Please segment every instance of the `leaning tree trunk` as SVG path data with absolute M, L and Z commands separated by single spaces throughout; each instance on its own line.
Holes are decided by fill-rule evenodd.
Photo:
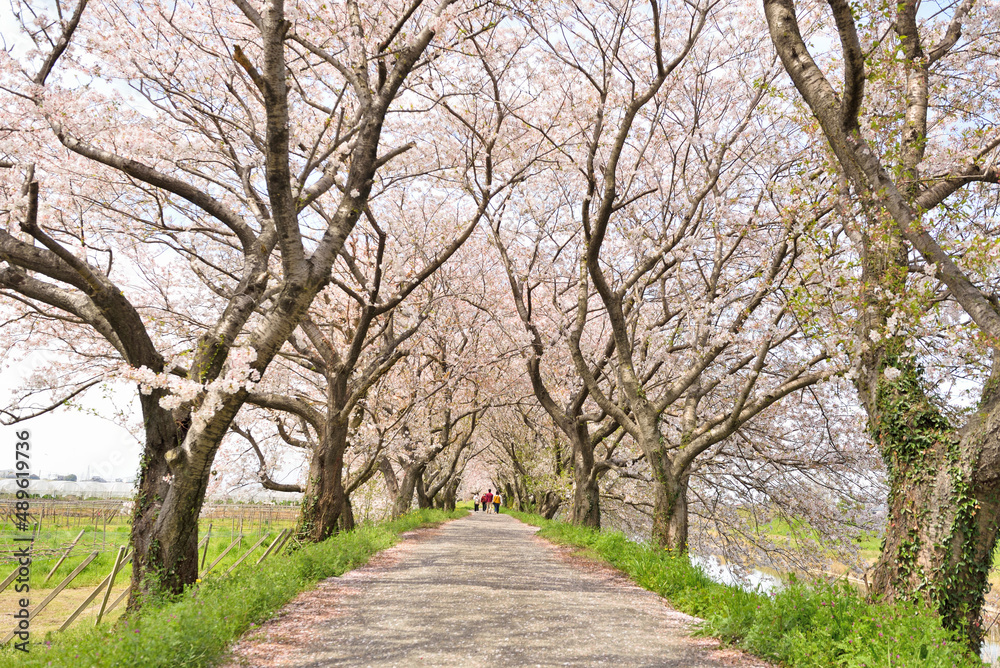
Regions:
M 422 482 L 422 478 L 425 465 L 415 465 L 405 470 L 402 481 L 398 484 L 398 489 L 393 506 L 393 518 L 397 518 L 409 512 L 412 506 L 414 495 L 418 481 Z
M 394 471 L 388 457 L 382 456 L 378 464 L 379 471 L 383 474 L 384 482 L 391 501 L 394 502 L 399 493 L 399 484 Z
M 185 582 L 193 582 L 197 577 L 197 521 L 191 535 L 157 529 L 157 522 L 170 486 L 171 474 L 165 454 L 184 440 L 171 412 L 159 406 L 159 400 L 164 394 L 162 390 L 155 390 L 147 395 L 139 394 L 144 420 L 146 441 L 132 513 L 131 544 L 133 551 L 131 590 L 128 609 L 133 610 L 140 606 L 144 594 L 151 593 L 151 585 L 156 582 L 170 593 L 181 592 Z
M 838 98 L 811 56 L 800 31 L 792 0 L 763 0 L 772 41 L 785 68 L 815 117 L 843 172 L 867 213 L 873 233 L 862 234 L 863 290 L 881 289 L 884 296 L 905 294 L 908 259 L 902 236 L 916 248 L 964 309 L 981 327 L 994 356 L 993 370 L 977 409 L 963 428 L 955 430 L 922 389 L 919 368 L 903 354 L 899 340 L 877 341 L 874 349 L 862 353 L 858 389 L 869 417 L 869 428 L 886 462 L 890 488 L 888 526 L 872 589 L 873 596 L 888 600 L 922 600 L 936 607 L 945 625 L 964 634 L 977 651 L 982 638 L 980 616 L 1000 520 L 1000 435 L 1000 411 L 997 394 L 1000 381 L 995 312 L 990 311 L 989 297 L 970 281 L 927 232 L 920 214 L 939 205 L 951 190 L 920 204 L 919 170 L 927 140 L 926 124 L 930 88 L 925 84 L 933 61 L 922 52 L 915 2 L 897 4 L 895 24 L 903 44 L 899 64 L 905 69 L 907 128 L 898 138 L 897 163 L 887 168 L 859 131 L 865 79 L 864 54 L 857 46 L 857 28 L 848 3 L 831 4 L 843 47 L 843 71 L 853 94 Z M 864 295 L 862 319 L 873 317 L 881 325 L 890 306 L 871 293 Z M 884 257 L 896 264 L 882 275 L 877 264 Z M 857 339 L 868 342 L 871 330 L 862 322 Z M 942 57 L 957 41 L 945 42 L 936 57 Z M 952 27 L 962 28 L 961 14 L 957 14 Z
M 198 566 L 197 559 L 198 521 L 210 478 L 210 473 L 216 452 L 234 417 L 245 397 L 237 393 L 232 401 L 226 403 L 215 412 L 211 423 L 190 428 L 184 436 L 185 447 L 175 447 L 165 453 L 164 457 L 172 472 L 166 477 L 169 484 L 150 534 L 149 550 L 147 555 L 149 572 L 144 580 L 146 587 L 168 592 L 180 592 L 185 585 L 196 581 Z M 141 548 L 134 546 L 136 554 Z M 133 607 L 140 604 L 130 602 Z
M 920 369 L 907 353 L 902 337 L 885 337 L 861 353 L 856 387 L 867 413 L 870 433 L 879 447 L 887 469 L 889 488 L 886 534 L 869 589 L 871 597 L 886 602 L 921 599 L 938 611 L 945 627 L 962 633 L 977 651 L 984 635 L 980 621 L 1000 519 L 1000 411 L 997 381 L 1000 376 L 1000 360 L 994 352 L 994 369 L 977 410 L 962 429 L 955 429 L 925 392 Z M 897 294 L 906 291 L 907 253 L 897 235 L 887 235 L 867 249 L 863 265 L 865 286 L 890 286 Z M 864 306 L 857 328 L 860 337 L 882 329 L 893 307 L 878 291 L 868 290 L 863 294 Z
M 560 507 L 562 502 L 562 497 L 554 491 L 547 491 L 538 504 L 537 513 L 545 518 L 550 520 L 554 518 Z
M 573 460 L 574 492 L 571 523 L 599 529 L 601 521 L 600 512 L 600 491 L 595 463 L 594 452 L 585 426 L 578 424 L 578 430 L 573 439 Z
M 207 489 L 209 477 L 198 472 L 210 468 L 212 452 L 209 456 L 199 453 L 199 458 L 188 465 L 175 465 L 172 480 L 151 533 L 151 541 L 147 559 L 151 577 L 146 577 L 147 581 L 161 591 L 179 593 L 185 585 L 196 581 L 198 570 L 198 521 Z M 140 548 L 134 547 L 136 554 Z
M 317 542 L 322 541 L 340 530 L 353 528 L 353 513 L 345 514 L 349 504 L 343 481 L 344 458 L 347 442 L 347 425 L 345 421 L 331 421 L 319 445 L 314 449 L 308 479 L 303 497 L 297 533 L 302 539 Z

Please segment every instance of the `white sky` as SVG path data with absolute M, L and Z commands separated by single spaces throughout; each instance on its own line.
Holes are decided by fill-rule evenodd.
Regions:
M 78 398 L 74 407 L 61 408 L 23 423 L 12 426 L 0 426 L 0 470 L 14 468 L 16 432 L 26 428 L 31 432 L 31 471 L 44 477 L 74 473 L 82 480 L 88 474 L 113 481 L 118 478 L 129 479 L 136 476 L 142 446 L 129 431 L 109 420 L 122 408 L 131 406 L 133 415 L 140 415 L 135 389 L 122 387 L 113 393 L 113 400 L 104 398 L 100 389 L 95 387 L 85 396 Z M 18 50 L 32 47 L 30 41 L 20 32 L 13 15 L 11 0 L 0 0 L 0 43 Z M 9 405 L 9 391 L 36 368 L 29 356 L 24 362 L 3 370 L 0 376 L 0 405 Z M 126 93 L 127 87 L 118 83 L 119 89 Z M 51 4 L 48 9 L 54 15 Z
M 141 445 L 129 431 L 109 420 L 122 408 L 131 408 L 134 415 L 140 414 L 135 391 L 124 387 L 114 392 L 110 398 L 105 398 L 99 388 L 95 387 L 72 407 L 63 407 L 27 421 L 11 426 L 0 426 L 0 470 L 15 468 L 16 432 L 27 428 L 31 434 L 31 448 L 30 452 L 31 472 L 44 477 L 74 473 L 82 480 L 89 474 L 113 481 L 118 478 L 129 479 L 136 475 L 141 453 Z M 4 370 L 0 379 L 0 405 L 9 405 L 10 392 L 26 376 L 31 374 L 37 362 L 29 355 L 24 361 Z

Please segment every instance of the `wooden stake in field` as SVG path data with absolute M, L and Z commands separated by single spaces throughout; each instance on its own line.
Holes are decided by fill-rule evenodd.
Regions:
M 97 596 L 107 585 L 109 593 L 111 591 L 114 572 L 106 577 L 98 586 L 61 626 L 59 630 L 61 632 L 66 630 L 70 625 Z M 119 570 L 131 561 L 133 553 L 129 553 L 123 560 L 119 566 Z
M 274 551 L 275 555 L 279 554 L 289 540 L 292 536 L 294 532 L 292 529 L 289 529 L 285 537 L 282 541 Z
M 210 523 L 208 529 L 206 536 L 205 547 L 203 555 L 201 562 L 201 569 L 204 569 L 205 563 L 207 559 L 207 553 L 209 548 L 211 535 L 212 531 L 212 523 Z
M 282 529 L 278 535 L 261 556 L 254 565 L 259 565 L 272 551 L 278 543 L 285 535 L 286 531 L 292 531 L 289 529 Z
M 208 568 L 202 575 L 203 577 L 209 573 L 226 555 L 230 551 L 241 541 L 243 535 L 239 535 L 213 562 Z
M 13 570 L 11 574 L 0 584 L 0 594 L 11 584 L 18 574 L 21 567 L 20 565 L 16 565 Z
M 231 572 L 238 566 L 254 551 L 264 542 L 269 535 L 269 533 L 266 533 L 242 556 L 226 571 L 225 575 L 227 575 Z
M 28 621 L 32 619 L 63 591 L 79 573 L 99 555 L 99 552 L 93 552 L 80 564 L 37 606 L 29 612 Z M 0 645 L 6 644 L 13 638 L 18 629 L 17 625 L 0 641 Z
M 106 612 L 109 614 L 115 609 L 117 605 L 123 601 L 128 595 L 130 590 L 126 588 L 119 596 L 108 608 Z
M 84 534 L 86 529 L 83 529 L 71 543 L 65 552 L 45 578 L 43 584 L 47 583 L 48 581 L 58 568 L 69 555 L 70 553 L 75 547 Z
M 113 585 L 116 576 L 119 570 L 126 549 L 125 545 L 119 548 L 119 549 L 112 572 L 111 571 L 108 587 L 106 588 L 104 597 L 101 605 L 95 620 L 95 627 L 99 624 L 104 614 Z

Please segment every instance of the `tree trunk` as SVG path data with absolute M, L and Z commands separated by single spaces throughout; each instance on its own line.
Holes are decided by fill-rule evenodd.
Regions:
M 182 437 L 170 411 L 161 408 L 158 401 L 165 394 L 158 389 L 147 395 L 139 394 L 144 419 L 146 442 L 139 475 L 139 482 L 132 513 L 131 543 L 134 555 L 132 569 L 131 592 L 128 605 L 130 610 L 138 609 L 142 602 L 142 596 L 151 592 L 151 585 L 156 581 L 172 593 L 180 592 L 185 582 L 193 582 L 197 577 L 197 521 L 190 536 L 157 530 L 157 522 L 170 486 L 170 473 L 165 454 L 178 445 Z
M 327 425 L 326 433 L 318 446 L 314 449 L 302 504 L 297 534 L 302 539 L 317 542 L 322 541 L 337 532 L 346 522 L 353 528 L 353 516 L 349 520 L 341 519 L 349 505 L 343 482 L 343 470 L 344 458 L 347 442 L 347 424 L 343 421 L 337 421 Z
M 149 569 L 146 588 L 155 585 L 158 590 L 173 593 L 182 592 L 184 585 L 195 582 L 198 574 L 198 520 L 207 488 L 208 477 L 199 475 L 188 475 L 182 476 L 175 474 L 152 531 L 150 546 L 147 556 Z M 136 555 L 140 548 L 135 548 Z
M 423 475 L 421 475 L 416 481 L 416 486 L 415 484 L 417 498 L 418 508 L 422 509 L 433 508 L 433 498 L 427 495 Z
M 996 303 L 967 277 L 920 220 L 921 212 L 935 209 L 952 190 L 922 202 L 916 178 L 927 140 L 925 122 L 929 101 L 926 79 L 932 62 L 922 52 L 914 2 L 898 4 L 895 25 L 904 46 L 900 62 L 907 78 L 907 132 L 887 139 L 899 142 L 900 162 L 887 168 L 859 131 L 865 76 L 863 52 L 855 47 L 856 26 L 846 3 L 834 9 L 844 53 L 843 68 L 852 93 L 845 105 L 812 59 L 800 31 L 793 1 L 763 0 L 773 42 L 785 68 L 819 124 L 843 172 L 868 214 L 869 233 L 859 232 L 866 291 L 859 340 L 871 339 L 863 319 L 871 318 L 881 326 L 891 305 L 879 300 L 875 288 L 888 295 L 905 294 L 908 257 L 902 239 L 915 248 L 974 322 L 981 327 L 984 341 L 992 340 L 993 368 L 978 408 L 963 428 L 955 430 L 922 389 L 919 368 L 903 354 L 899 339 L 882 340 L 862 354 L 858 390 L 869 417 L 869 427 L 886 461 L 890 487 L 888 524 L 882 552 L 875 569 L 872 596 L 886 600 L 923 600 L 937 609 L 945 627 L 961 632 L 977 652 L 982 638 L 980 616 L 1000 520 L 1000 396 L 1000 354 Z M 880 258 L 887 258 L 894 264 L 880 274 Z
M 513 506 L 513 500 L 516 496 L 515 491 L 515 486 L 508 482 L 503 483 L 503 495 L 505 502 L 507 506 Z
M 885 337 L 862 353 L 856 386 L 867 413 L 870 433 L 879 447 L 887 469 L 889 488 L 886 534 L 869 589 L 870 597 L 887 602 L 920 599 L 938 611 L 946 628 L 961 632 L 977 652 L 984 633 L 980 621 L 1000 516 L 1000 446 L 997 435 L 1000 428 L 1000 409 L 995 378 L 1000 377 L 1000 359 L 995 354 L 993 375 L 985 390 L 978 410 L 961 430 L 953 427 L 925 391 L 920 369 L 906 353 L 903 338 Z M 900 294 L 906 293 L 907 252 L 897 234 L 886 234 L 864 249 L 864 285 L 887 287 Z M 873 287 L 863 292 L 864 306 L 857 328 L 859 337 L 883 329 L 893 306 Z M 888 368 L 899 372 L 895 379 L 885 375 Z
M 457 501 L 457 493 L 461 480 L 458 476 L 455 476 L 442 491 L 440 495 L 442 498 L 442 509 L 446 511 L 453 511 L 456 509 Z
M 584 433 L 577 433 L 573 441 L 573 457 L 574 493 L 571 523 L 599 529 L 601 524 L 600 509 L 600 491 L 595 464 L 593 447 L 590 442 L 590 438 L 584 425 L 578 425 L 578 430 Z
M 547 491 L 544 495 L 539 504 L 537 510 L 538 514 L 549 520 L 553 519 L 562 503 L 562 497 L 552 491 Z
M 403 478 L 398 487 L 398 493 L 396 496 L 393 509 L 393 518 L 397 518 L 409 512 L 412 506 L 414 494 L 418 480 L 422 482 L 423 471 L 425 467 L 424 465 L 414 465 L 405 471 Z
M 391 504 L 394 505 L 399 493 L 399 483 L 388 457 L 384 456 L 379 460 L 379 471 L 382 473 L 387 493 Z
M 514 484 L 514 494 L 511 500 L 514 509 L 522 512 L 526 512 L 526 505 L 525 492 L 520 484 Z M 528 495 L 528 502 L 531 498 L 531 495 Z
M 669 457 L 661 451 L 658 456 L 647 458 L 654 463 L 654 496 L 652 540 L 661 547 L 677 554 L 685 554 L 688 548 L 688 517 L 686 497 L 689 475 L 686 471 L 679 475 L 673 471 Z
M 338 530 L 344 532 L 352 531 L 356 526 L 356 522 L 353 511 L 353 507 L 351 503 L 349 495 L 345 495 L 343 507 L 341 514 L 338 521 Z
M 574 472 L 575 483 L 571 523 L 583 526 L 599 529 L 601 524 L 599 496 L 600 492 L 599 485 L 592 472 L 588 472 L 584 469 L 576 468 Z
M 187 584 L 195 582 L 198 572 L 197 548 L 198 538 L 198 521 L 211 475 L 212 464 L 217 450 L 244 398 L 238 392 L 232 400 L 216 411 L 208 424 L 194 423 L 183 436 L 184 447 L 173 447 L 163 455 L 172 472 L 166 479 L 168 486 L 151 531 L 147 556 L 149 569 L 143 585 L 147 590 L 177 593 Z M 142 604 L 133 596 L 132 607 Z M 140 548 L 134 545 L 137 555 Z
M 888 470 L 890 487 L 888 524 L 882 551 L 873 573 L 870 594 L 884 601 L 909 600 L 916 595 L 930 602 L 940 613 L 944 627 L 962 631 L 975 649 L 982 641 L 981 615 L 997 536 L 1000 513 L 1000 449 L 997 442 L 1000 431 L 1000 394 L 994 389 L 963 429 L 954 430 L 936 406 L 926 397 L 920 383 L 918 368 L 887 354 L 881 368 L 892 366 L 902 373 L 893 381 L 879 371 L 870 423 L 872 434 L 879 445 Z

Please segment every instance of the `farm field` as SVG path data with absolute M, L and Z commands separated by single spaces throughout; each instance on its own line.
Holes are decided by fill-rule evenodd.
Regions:
M 29 583 L 31 607 L 35 606 L 51 593 L 84 562 L 96 555 L 32 621 L 32 632 L 40 634 L 58 629 L 104 580 L 112 570 L 120 547 L 128 545 L 129 531 L 127 502 L 122 500 L 46 500 L 32 500 L 32 515 L 39 525 L 33 545 L 33 558 Z M 244 564 L 255 562 L 281 532 L 293 529 L 299 507 L 262 504 L 206 504 L 199 522 L 201 573 L 211 568 L 208 577 L 221 576 L 255 545 L 254 552 L 245 558 Z M 16 568 L 14 537 L 25 535 L 14 530 L 12 500 L 0 500 L 0 582 Z M 0 615 L 6 616 L 14 613 L 23 594 L 17 594 L 13 583 L 0 593 Z M 109 608 L 127 589 L 131 576 L 131 564 L 127 563 L 120 568 L 108 604 Z M 101 591 L 76 618 L 72 624 L 93 624 L 104 595 Z M 124 599 L 104 617 L 112 621 L 121 615 L 125 606 Z M 2 627 L 0 633 L 5 635 L 9 629 Z

